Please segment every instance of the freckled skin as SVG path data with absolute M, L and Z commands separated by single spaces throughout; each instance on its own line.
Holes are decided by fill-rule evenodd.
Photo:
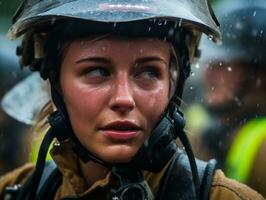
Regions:
M 132 158 L 143 143 L 145 138 L 149 135 L 152 129 L 167 105 L 169 92 L 169 74 L 168 69 L 170 53 L 169 43 L 156 39 L 141 38 L 135 39 L 129 39 L 113 36 L 109 36 L 92 42 L 92 38 L 87 38 L 73 41 L 65 53 L 61 68 L 60 79 L 60 85 L 73 129 L 76 135 L 83 145 L 92 153 L 109 163 L 124 162 L 128 162 Z M 132 122 L 141 128 L 140 133 L 132 139 L 125 141 L 114 141 L 102 134 L 101 128 L 111 122 L 124 120 Z M 159 72 L 157 77 L 151 76 L 149 71 L 142 71 L 146 66 L 154 68 Z M 139 63 L 139 59 L 143 59 L 155 56 L 156 59 Z M 98 57 L 105 58 L 104 62 L 96 60 L 86 60 L 86 58 L 95 58 Z M 107 71 L 107 75 L 103 73 Z

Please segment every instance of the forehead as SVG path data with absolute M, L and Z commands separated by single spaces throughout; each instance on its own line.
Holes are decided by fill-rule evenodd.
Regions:
M 148 53 L 153 54 L 153 53 L 162 54 L 169 53 L 170 46 L 168 42 L 162 40 L 157 38 L 129 38 L 117 36 L 108 35 L 104 35 L 102 36 L 92 36 L 84 38 L 77 39 L 71 42 L 70 47 L 71 48 L 75 49 L 79 49 L 79 51 L 84 51 L 92 53 L 105 53 L 116 52 L 140 54 Z

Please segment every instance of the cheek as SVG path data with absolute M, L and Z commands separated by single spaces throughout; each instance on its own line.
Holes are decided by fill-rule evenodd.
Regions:
M 70 109 L 74 109 L 82 113 L 82 112 L 86 111 L 84 109 L 85 107 L 87 111 L 92 112 L 94 108 L 96 107 L 91 105 L 97 105 L 97 103 L 101 103 L 97 101 L 97 97 L 100 96 L 97 92 L 98 91 L 90 90 L 92 91 L 85 90 L 78 88 L 79 89 L 74 88 L 73 90 L 69 90 L 69 92 L 65 92 L 64 94 L 64 98 L 66 106 Z M 90 97 L 94 96 L 93 97 L 93 98 Z
M 138 92 L 138 97 L 136 101 L 136 103 L 143 114 L 146 117 L 148 125 L 151 129 L 164 111 L 167 105 L 168 105 L 169 99 L 168 94 L 169 96 L 169 85 L 167 84 L 162 84 L 155 90 L 151 91 L 147 92 L 147 91 Z
M 104 87 L 105 88 L 92 88 L 79 82 L 79 81 L 74 82 L 76 81 L 70 82 L 70 81 L 66 84 L 64 84 L 62 89 L 63 91 L 64 99 L 70 119 L 74 127 L 79 125 L 82 124 L 87 124 L 88 120 L 93 122 L 93 120 L 104 106 L 106 98 L 108 95 L 108 88 Z M 76 127 L 79 129 L 81 128 Z

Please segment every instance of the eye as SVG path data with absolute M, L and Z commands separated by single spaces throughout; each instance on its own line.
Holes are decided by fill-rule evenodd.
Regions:
M 106 69 L 102 67 L 94 67 L 86 71 L 86 76 L 94 78 L 92 77 L 108 77 L 110 74 L 110 72 Z
M 141 69 L 137 74 L 136 78 L 139 79 L 148 80 L 152 80 L 159 79 L 160 77 L 160 72 L 157 68 L 152 66 L 147 66 L 149 67 L 145 67 L 141 68 Z

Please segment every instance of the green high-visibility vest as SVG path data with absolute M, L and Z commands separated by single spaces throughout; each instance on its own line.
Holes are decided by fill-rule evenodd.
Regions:
M 31 145 L 31 149 L 28 159 L 29 162 L 36 163 L 36 162 L 38 158 L 39 149 L 42 141 L 44 137 L 44 135 L 45 131 L 46 133 L 48 129 L 44 130 L 44 133 L 39 133 L 41 134 L 35 135 L 33 137 L 32 143 Z M 52 158 L 49 153 L 53 146 L 53 143 L 52 143 L 49 148 L 46 158 L 46 160 L 52 160 Z
M 242 127 L 236 137 L 231 147 L 226 160 L 226 173 L 229 177 L 237 180 L 244 183 L 248 180 L 252 167 L 258 151 L 260 148 L 262 143 L 266 138 L 266 118 L 260 118 L 252 120 Z

